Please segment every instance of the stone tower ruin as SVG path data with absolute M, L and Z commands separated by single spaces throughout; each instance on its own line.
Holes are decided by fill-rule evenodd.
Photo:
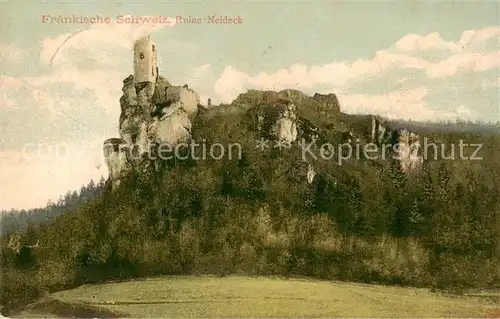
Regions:
M 137 40 L 134 45 L 134 82 L 135 90 L 137 95 L 138 103 L 143 108 L 143 114 L 147 119 L 151 119 L 151 105 L 156 83 L 158 79 L 157 52 L 155 45 L 148 35 Z
M 136 86 L 141 84 L 150 83 L 155 84 L 157 80 L 158 75 L 157 56 L 156 48 L 154 43 L 148 35 L 136 41 L 134 45 L 134 81 Z

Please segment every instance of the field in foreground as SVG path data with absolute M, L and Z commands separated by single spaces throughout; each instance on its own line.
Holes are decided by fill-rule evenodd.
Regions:
M 480 296 L 454 297 L 433 294 L 424 289 L 406 288 L 300 279 L 284 279 L 256 277 L 169 276 L 135 281 L 97 285 L 86 285 L 75 289 L 58 292 L 50 295 L 18 312 L 14 317 L 73 317 L 250 317 L 491 317 L 500 317 L 498 298 L 485 298 Z

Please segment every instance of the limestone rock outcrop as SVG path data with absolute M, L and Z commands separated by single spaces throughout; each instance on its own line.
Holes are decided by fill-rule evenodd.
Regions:
M 421 154 L 421 150 L 420 137 L 416 134 L 405 129 L 402 129 L 397 132 L 398 137 L 397 142 L 398 147 L 396 151 L 398 155 L 396 159 L 399 161 L 400 165 L 402 171 L 408 174 L 416 171 L 421 168 L 423 162 L 423 158 Z
M 338 99 L 336 95 L 332 93 L 326 94 L 326 95 L 318 93 L 314 93 L 316 94 L 313 97 L 313 99 L 321 103 L 325 106 L 328 111 L 333 112 L 333 114 L 339 115 L 340 113 L 340 105 Z
M 381 118 L 376 116 L 372 116 L 371 138 L 371 142 L 380 145 L 387 141 L 387 137 L 391 133 L 386 124 Z
M 197 93 L 185 85 L 181 86 L 173 86 L 165 79 L 159 76 L 155 83 L 142 83 L 138 86 L 134 81 L 134 77 L 131 75 L 123 81 L 122 95 L 120 99 L 121 111 L 119 126 L 120 138 L 112 138 L 105 141 L 104 146 L 104 153 L 109 172 L 109 177 L 114 188 L 118 186 L 121 178 L 128 169 L 138 167 L 145 155 L 152 153 L 155 145 L 167 144 L 172 148 L 180 143 L 189 141 L 191 137 L 191 130 L 192 122 L 197 113 L 200 101 Z
M 325 143 L 327 140 L 320 140 L 320 136 L 319 127 L 311 122 L 307 115 L 311 115 L 320 110 L 333 114 L 333 117 L 337 117 L 338 110 L 338 101 L 335 94 L 323 95 L 316 93 L 314 98 L 296 90 L 288 89 L 277 92 L 271 91 L 250 90 L 239 95 L 233 102 L 234 105 L 246 105 L 251 107 L 248 112 L 250 121 L 254 123 L 253 127 L 265 138 L 281 141 L 286 144 L 304 140 L 306 142 L 316 141 Z
M 391 144 L 397 163 L 405 173 L 409 173 L 422 166 L 423 160 L 420 154 L 420 143 L 418 134 L 402 129 L 393 129 L 387 121 L 379 117 L 371 116 L 357 117 L 353 114 L 348 123 L 341 120 L 340 106 L 335 94 L 316 94 L 312 97 L 295 90 L 284 90 L 280 92 L 249 90 L 236 98 L 230 107 L 238 109 L 244 105 L 249 128 L 265 139 L 281 142 L 283 146 L 299 146 L 298 142 L 314 143 L 313 149 L 325 143 L 354 143 L 355 138 L 362 137 L 362 143 L 371 142 L 381 147 Z M 122 95 L 120 99 L 121 111 L 119 123 L 119 138 L 111 138 L 104 142 L 103 150 L 113 188 L 118 187 L 126 173 L 132 169 L 141 169 L 146 155 L 150 159 L 158 146 L 167 144 L 171 149 L 180 143 L 188 143 L 191 139 L 193 122 L 199 112 L 204 110 L 200 103 L 199 95 L 186 85 L 174 86 L 161 76 L 157 77 L 154 82 L 134 82 L 134 76 L 130 75 L 123 82 Z M 307 180 L 311 184 L 316 174 L 312 163 L 308 163 Z
M 296 104 L 301 104 L 306 97 L 302 92 L 295 90 L 290 89 L 284 90 L 278 92 L 272 91 L 267 91 L 253 90 L 251 89 L 246 92 L 239 95 L 233 102 L 235 104 L 259 105 L 264 104 L 275 104 L 279 103 L 290 102 Z
M 292 143 L 297 141 L 299 134 L 299 119 L 296 110 L 295 104 L 285 101 L 277 104 L 264 104 L 256 106 L 250 109 L 247 114 L 250 126 L 254 128 L 263 138 L 281 142 L 285 145 L 289 145 Z
M 273 128 L 273 134 L 277 140 L 289 145 L 297 140 L 297 133 L 298 135 L 297 126 L 297 116 L 295 112 L 296 108 L 294 104 L 290 103 L 280 112 L 279 117 L 276 122 Z
M 395 154 L 394 158 L 399 164 L 402 171 L 408 174 L 417 170 L 422 166 L 424 160 L 422 155 L 421 148 L 420 137 L 419 135 L 404 128 L 393 129 L 387 122 L 379 117 L 372 116 L 371 142 L 382 148 L 390 145 Z
M 307 179 L 309 184 L 311 184 L 313 182 L 316 175 L 316 173 L 313 166 L 310 164 L 308 164 Z
M 121 181 L 125 174 L 129 169 L 130 162 L 128 158 L 129 150 L 128 145 L 126 141 L 120 138 L 110 138 L 105 141 L 103 147 L 105 162 L 108 168 L 109 172 L 109 179 L 112 183 L 112 187 L 115 188 L 119 186 Z

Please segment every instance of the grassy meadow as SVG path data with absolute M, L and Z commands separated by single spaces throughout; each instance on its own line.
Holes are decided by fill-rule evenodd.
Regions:
M 221 277 L 217 276 L 169 276 L 97 285 L 85 285 L 75 289 L 57 292 L 22 310 L 14 317 L 42 317 L 90 315 L 112 317 L 314 317 L 397 317 L 401 318 L 418 317 L 493 317 L 500 309 L 496 302 L 500 296 L 486 298 L 482 296 L 447 296 L 430 293 L 427 289 L 410 288 L 290 278 L 234 276 Z

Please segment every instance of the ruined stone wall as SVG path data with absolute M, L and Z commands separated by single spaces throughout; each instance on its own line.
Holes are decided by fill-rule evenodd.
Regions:
M 200 102 L 199 95 L 194 91 L 192 89 L 180 86 L 176 86 L 174 87 L 172 86 L 167 88 L 166 94 L 167 104 L 173 104 L 179 101 L 182 105 L 182 108 L 190 115 L 197 112 L 198 106 Z

